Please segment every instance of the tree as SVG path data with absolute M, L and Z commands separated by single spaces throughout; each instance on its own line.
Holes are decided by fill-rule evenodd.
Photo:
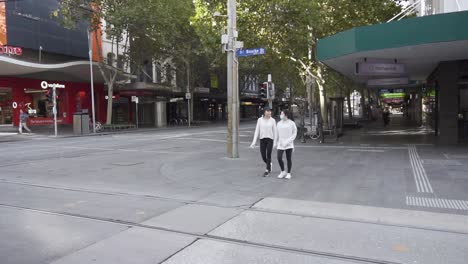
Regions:
M 52 15 L 60 20 L 63 25 L 68 28 L 81 27 L 87 27 L 89 36 L 95 36 L 89 41 L 95 41 L 97 48 L 94 53 L 97 55 L 97 64 L 108 90 L 107 93 L 107 111 L 106 124 L 110 125 L 112 121 L 113 89 L 117 82 L 117 77 L 126 75 L 123 69 L 118 68 L 113 65 L 112 61 L 106 61 L 102 52 L 101 40 L 103 29 L 111 40 L 112 46 L 117 45 L 117 58 L 124 58 L 122 62 L 128 62 L 128 47 L 129 39 L 128 28 L 129 24 L 124 21 L 118 14 L 121 9 L 125 8 L 125 1 L 117 0 L 97 0 L 93 1 L 73 0 L 64 0 L 59 2 L 59 6 L 58 10 L 54 11 Z M 125 50 L 123 54 L 119 54 L 119 44 L 125 40 Z M 102 23 L 103 19 L 106 23 L 106 28 L 102 29 Z
M 90 21 L 90 27 L 97 37 L 100 32 L 102 19 L 107 23 L 106 33 L 118 43 L 124 39 L 128 48 L 123 55 L 126 62 L 132 65 L 132 72 L 138 72 L 142 70 L 142 66 L 157 58 L 176 56 L 183 58 L 188 58 L 190 54 L 191 41 L 190 28 L 189 19 L 194 9 L 190 0 L 167 1 L 145 0 L 62 0 L 58 9 L 54 14 L 67 27 L 83 26 L 83 21 Z M 114 85 L 117 77 L 121 71 L 102 62 L 98 62 L 99 67 L 108 87 L 107 124 L 111 124 L 112 116 L 112 98 Z M 101 59 L 102 54 L 98 54 Z
M 322 38 L 353 27 L 383 22 L 389 19 L 401 9 L 396 2 L 389 0 L 361 0 L 357 1 L 341 0 L 277 0 L 267 1 L 243 0 L 238 5 L 238 21 L 239 39 L 244 40 L 247 47 L 266 46 L 269 53 L 263 60 L 276 63 L 274 68 L 283 68 L 279 71 L 287 72 L 284 67 L 288 68 L 292 67 L 296 76 L 300 77 L 305 85 L 303 94 L 307 91 L 312 94 L 316 94 L 315 86 L 318 87 L 324 118 L 326 114 L 325 107 L 326 86 L 328 75 L 328 69 L 317 60 L 316 53 L 317 39 Z M 223 24 L 219 25 L 213 17 L 215 11 L 225 13 L 225 0 L 196 0 L 197 14 L 194 20 L 201 38 L 207 46 L 212 45 L 214 51 L 219 41 L 215 41 L 223 30 Z M 308 96 L 312 98 L 316 96 Z

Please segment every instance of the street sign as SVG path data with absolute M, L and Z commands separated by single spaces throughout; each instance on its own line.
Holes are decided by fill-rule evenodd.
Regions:
M 390 63 L 373 63 L 363 62 L 360 62 L 356 63 L 356 70 L 355 74 L 358 75 L 370 76 L 375 75 L 380 76 L 380 75 L 384 76 L 389 75 L 404 75 L 406 72 L 406 68 L 404 64 Z
M 139 102 L 139 98 L 136 96 L 132 96 L 131 99 L 131 101 L 136 103 L 137 105 Z
M 237 52 L 237 56 L 240 57 L 254 56 L 258 55 L 262 55 L 266 54 L 266 49 L 264 48 L 254 48 L 252 49 L 239 49 Z
M 187 100 L 190 100 L 191 98 L 191 93 L 186 93 L 186 95 L 185 96 Z
M 409 79 L 407 78 L 388 78 L 386 79 L 374 79 L 368 80 L 367 85 L 370 86 L 380 86 L 399 85 L 404 85 L 409 84 Z

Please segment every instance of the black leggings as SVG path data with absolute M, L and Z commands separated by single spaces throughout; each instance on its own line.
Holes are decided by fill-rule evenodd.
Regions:
M 293 149 L 288 149 L 286 150 L 278 150 L 277 152 L 277 156 L 278 160 L 281 170 L 281 171 L 285 171 L 284 170 L 283 153 L 286 152 L 286 157 L 287 161 L 288 171 L 286 172 L 290 173 L 292 168 L 292 153 Z
M 267 172 L 271 172 L 271 156 L 273 145 L 273 139 L 267 138 L 262 138 L 264 139 L 260 139 L 260 150 L 263 161 L 266 163 L 266 169 L 269 171 Z

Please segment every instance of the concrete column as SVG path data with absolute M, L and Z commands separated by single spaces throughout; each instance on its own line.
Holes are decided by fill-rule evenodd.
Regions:
M 155 126 L 159 128 L 162 127 L 166 127 L 167 125 L 167 112 L 166 114 L 167 108 L 167 102 L 166 98 L 164 98 L 158 97 L 155 103 Z
M 437 90 L 438 88 L 438 123 L 439 127 L 438 134 L 438 144 L 458 144 L 458 118 L 459 104 L 458 100 L 459 94 L 458 83 L 459 67 L 458 62 L 442 62 L 439 66 L 436 78 L 438 85 Z

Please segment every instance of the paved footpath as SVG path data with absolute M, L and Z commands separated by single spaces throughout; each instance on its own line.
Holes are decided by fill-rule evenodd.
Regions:
M 144 132 L 96 137 L 54 139 L 43 137 L 0 144 L 0 238 L 0 254 L 0 264 L 31 263 L 136 263 L 321 263 L 325 264 L 364 263 L 465 263 L 468 258 L 468 152 L 464 147 L 438 147 L 411 140 L 404 142 L 395 138 L 405 131 L 397 130 L 384 137 L 372 130 L 363 131 L 369 138 L 356 140 L 356 134 L 330 144 L 298 143 L 294 155 L 293 180 L 260 177 L 262 169 L 258 151 L 247 148 L 252 137 L 253 125 L 242 125 L 240 159 L 234 160 L 225 158 L 225 129 L 220 127 Z M 275 164 L 274 173 L 280 173 Z

